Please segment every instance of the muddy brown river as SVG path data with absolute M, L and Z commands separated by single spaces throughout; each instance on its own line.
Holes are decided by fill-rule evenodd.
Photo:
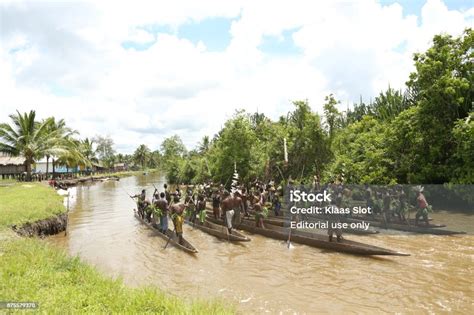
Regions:
M 171 246 L 163 250 L 166 242 L 138 222 L 133 215 L 134 203 L 126 193 L 137 193 L 144 187 L 150 195 L 153 191 L 152 182 L 161 189 L 165 178 L 155 174 L 150 174 L 74 188 L 71 192 L 68 232 L 49 238 L 49 241 L 90 263 L 109 276 L 122 277 L 125 283 L 132 286 L 155 285 L 170 293 L 187 299 L 198 298 L 218 298 L 235 305 L 239 313 L 300 313 L 304 314 L 327 313 L 442 313 L 446 312 L 471 313 L 474 308 L 474 235 L 448 236 L 418 236 L 408 235 L 346 236 L 354 240 L 410 253 L 410 257 L 361 257 L 325 251 L 294 243 L 289 250 L 286 243 L 256 235 L 250 235 L 253 241 L 243 244 L 234 244 L 226 242 L 186 225 L 184 231 L 185 237 L 199 249 L 199 253 L 193 256 Z M 450 229 L 473 232 L 474 215 L 440 212 L 433 214 L 435 221 L 447 224 Z

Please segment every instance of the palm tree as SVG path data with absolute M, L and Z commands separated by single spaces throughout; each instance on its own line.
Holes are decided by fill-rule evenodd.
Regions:
M 141 164 L 142 168 L 143 169 L 144 169 L 147 161 L 150 154 L 150 150 L 149 149 L 146 145 L 143 144 L 139 146 L 134 153 L 134 159 Z
M 69 171 L 69 167 L 75 167 L 81 165 L 87 167 L 91 165 L 91 161 L 87 159 L 81 151 L 82 142 L 78 140 L 71 138 L 66 138 L 64 142 L 60 145 L 67 149 L 62 151 L 57 157 L 56 161 L 66 166 L 67 172 Z
M 96 155 L 96 153 L 93 147 L 94 141 L 89 139 L 90 138 L 85 138 L 85 139 L 81 141 L 79 145 L 79 149 L 80 153 L 81 153 L 86 161 L 91 165 L 93 164 L 91 163 L 98 163 L 99 161 Z
M 45 152 L 46 160 L 46 177 L 48 177 L 49 171 L 49 158 L 53 156 L 52 162 L 53 164 L 53 178 L 55 175 L 55 160 L 54 156 L 64 155 L 71 147 L 69 141 L 72 136 L 77 133 L 77 132 L 68 127 L 63 119 L 56 121 L 54 117 L 50 117 L 51 122 L 48 126 L 47 131 L 48 131 L 46 143 L 46 148 Z
M 210 139 L 208 135 L 204 136 L 202 140 L 199 144 L 199 148 L 198 149 L 199 153 L 203 154 L 207 152 L 209 150 L 210 146 Z
M 48 147 L 48 129 L 53 122 L 51 118 L 49 118 L 41 122 L 36 122 L 36 114 L 33 110 L 28 113 L 21 114 L 17 110 L 17 114 L 13 114 L 9 116 L 12 121 L 12 125 L 5 123 L 0 123 L 0 152 L 6 153 L 12 156 L 17 156 L 21 155 L 25 157 L 25 161 L 27 176 L 27 180 L 31 180 L 31 166 L 34 161 L 44 155 Z
M 47 163 L 46 168 L 46 175 L 48 178 L 49 170 L 49 158 L 52 157 L 53 177 L 54 179 L 55 175 L 56 157 L 67 154 L 67 153 L 71 148 L 71 140 L 73 135 L 77 134 L 77 131 L 70 129 L 72 128 L 67 127 L 65 122 L 63 119 L 56 121 L 54 117 L 48 118 L 51 122 L 48 126 L 47 130 L 47 134 L 45 140 L 45 148 L 44 156 L 46 156 Z

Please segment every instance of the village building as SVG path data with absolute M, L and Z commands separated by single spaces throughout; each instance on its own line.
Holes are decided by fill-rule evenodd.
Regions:
M 11 178 L 19 178 L 25 174 L 26 170 L 26 166 L 25 162 L 26 160 L 23 156 L 13 157 L 6 154 L 0 153 L 0 174 L 2 179 Z

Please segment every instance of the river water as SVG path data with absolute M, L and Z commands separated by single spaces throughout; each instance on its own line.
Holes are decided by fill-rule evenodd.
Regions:
M 163 250 L 166 242 L 138 222 L 133 215 L 134 203 L 126 193 L 135 194 L 145 187 L 149 196 L 153 191 L 152 183 L 161 189 L 165 178 L 151 174 L 74 188 L 69 199 L 70 211 L 67 237 L 63 232 L 47 240 L 94 265 L 102 272 L 113 277 L 122 277 L 125 283 L 132 286 L 155 285 L 174 295 L 186 298 L 222 299 L 236 306 L 237 310 L 242 313 L 363 313 L 442 313 L 446 312 L 471 313 L 474 308 L 474 235 L 448 236 L 418 236 L 408 235 L 346 236 L 351 239 L 408 253 L 410 257 L 361 257 L 325 251 L 294 243 L 289 250 L 284 242 L 251 234 L 252 241 L 244 244 L 232 244 L 185 225 L 184 236 L 200 250 L 195 257 L 171 246 Z M 473 215 L 439 212 L 432 215 L 436 221 L 448 224 L 450 229 L 474 232 Z

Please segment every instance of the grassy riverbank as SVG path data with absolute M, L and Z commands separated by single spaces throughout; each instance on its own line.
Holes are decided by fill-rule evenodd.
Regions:
M 17 225 L 51 217 L 64 211 L 61 199 L 51 188 L 39 183 L 15 183 L 0 188 L 0 301 L 26 301 L 39 303 L 41 312 L 52 313 L 104 312 L 121 313 L 161 313 L 172 314 L 176 313 L 203 314 L 221 314 L 234 312 L 219 302 L 195 301 L 185 301 L 180 298 L 170 296 L 153 287 L 139 288 L 127 288 L 120 279 L 114 280 L 101 274 L 94 268 L 81 261 L 78 257 L 69 257 L 64 251 L 35 238 L 22 238 L 13 233 L 9 228 L 13 224 Z
M 13 182 L 0 188 L 0 229 L 9 227 L 12 225 L 17 225 L 19 226 L 28 222 L 33 222 L 60 214 L 65 211 L 62 201 L 62 197 L 56 194 L 54 190 L 44 184 L 40 183 Z

